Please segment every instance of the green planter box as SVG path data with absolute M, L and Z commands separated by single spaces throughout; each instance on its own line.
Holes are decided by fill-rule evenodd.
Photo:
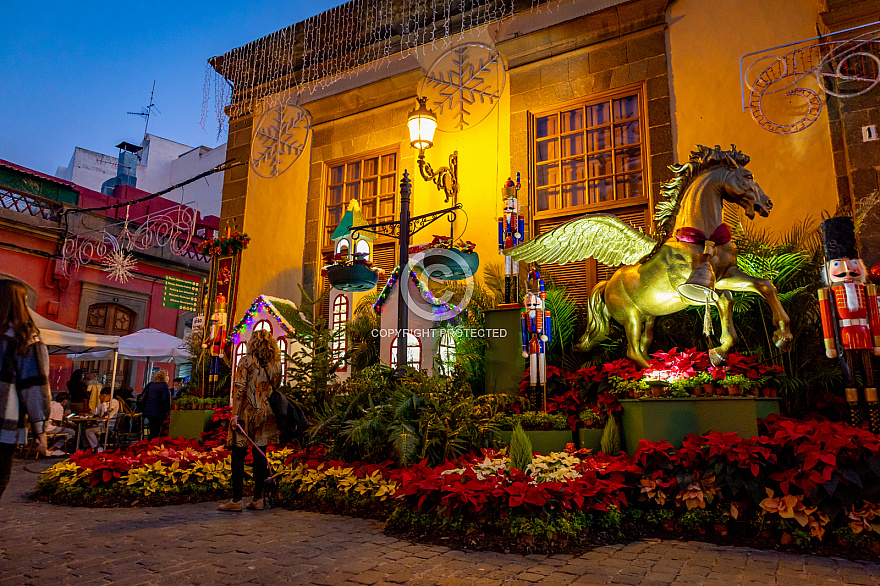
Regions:
M 169 425 L 169 437 L 183 437 L 189 439 L 200 439 L 202 433 L 205 429 L 206 424 L 211 420 L 214 410 L 172 410 Z
M 552 452 L 559 452 L 564 451 L 566 444 L 574 442 L 571 430 L 552 430 L 550 431 L 525 431 L 532 444 L 533 451 L 546 455 Z M 512 433 L 511 431 L 501 431 L 499 434 L 499 441 L 504 445 L 509 445 Z
M 779 413 L 780 398 L 732 397 L 674 399 L 670 398 L 632 400 L 626 399 L 620 401 L 623 408 L 622 417 L 622 431 L 625 450 L 631 454 L 636 450 L 640 439 L 652 441 L 666 440 L 678 448 L 687 434 L 694 433 L 699 435 L 712 431 L 727 433 L 734 432 L 744 439 L 758 434 L 757 419 L 765 417 L 771 413 Z
M 604 430 L 601 428 L 580 428 L 575 433 L 577 440 L 577 447 L 580 448 L 593 450 L 593 454 L 599 452 L 601 448 L 601 440 Z

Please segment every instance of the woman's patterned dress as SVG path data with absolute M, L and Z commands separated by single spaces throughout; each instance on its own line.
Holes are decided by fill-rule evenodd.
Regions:
M 264 369 L 253 355 L 247 355 L 242 357 L 236 371 L 232 394 L 232 415 L 238 415 L 239 423 L 248 435 L 257 445 L 262 446 L 278 442 L 278 433 L 275 416 L 270 407 L 269 401 L 272 391 L 280 385 L 281 377 L 281 362 L 270 363 Z M 245 447 L 249 445 L 247 439 L 235 428 L 231 427 L 227 442 L 229 446 Z

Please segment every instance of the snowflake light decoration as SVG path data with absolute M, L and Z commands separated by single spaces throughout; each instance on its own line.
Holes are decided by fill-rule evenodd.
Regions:
M 108 277 L 120 283 L 125 283 L 133 277 L 132 273 L 137 267 L 137 263 L 131 255 L 127 254 L 124 249 L 118 248 L 108 254 L 102 262 L 104 266 L 103 270 L 109 273 Z
M 439 57 L 431 67 L 421 85 L 419 92 L 420 97 L 427 97 L 438 117 L 438 129 L 445 131 L 458 131 L 477 124 L 489 114 L 502 95 L 506 74 L 503 63 L 496 51 L 490 47 L 479 43 L 467 43 L 453 48 Z
M 251 167 L 259 176 L 269 178 L 275 177 L 283 173 L 297 160 L 304 149 L 310 129 L 311 121 L 310 115 L 300 106 L 289 104 L 282 104 L 269 109 L 260 119 L 255 129 L 251 157 Z

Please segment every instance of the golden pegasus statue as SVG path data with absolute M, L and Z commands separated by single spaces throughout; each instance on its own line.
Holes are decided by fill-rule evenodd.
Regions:
M 776 330 L 772 339 L 779 349 L 787 350 L 792 340 L 788 316 L 781 305 L 776 288 L 771 281 L 746 275 L 737 266 L 737 249 L 730 229 L 723 221 L 723 205 L 725 201 L 741 206 L 749 219 L 768 216 L 773 204 L 745 167 L 751 159 L 731 146 L 731 151 L 697 145 L 686 164 L 669 166 L 676 176 L 661 186 L 661 195 L 666 199 L 657 204 L 655 217 L 661 232 L 657 240 L 633 229 L 611 214 L 589 214 L 572 220 L 539 237 L 503 252 L 519 262 L 566 264 L 591 257 L 608 266 L 620 266 L 607 281 L 600 281 L 591 291 L 587 308 L 587 329 L 576 348 L 587 352 L 608 336 L 611 317 L 624 327 L 628 344 L 627 356 L 645 368 L 656 317 L 677 312 L 690 305 L 706 305 L 708 326 L 708 305 L 715 305 L 720 315 L 722 330 L 718 346 L 709 351 L 715 365 L 723 363 L 737 340 L 732 317 L 732 291 L 751 292 L 762 295 L 771 308 Z

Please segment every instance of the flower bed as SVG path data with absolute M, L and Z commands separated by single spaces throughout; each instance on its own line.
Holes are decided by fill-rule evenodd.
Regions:
M 424 463 L 399 469 L 390 462 L 374 464 L 329 460 L 323 447 L 306 450 L 278 449 L 269 453 L 276 471 L 280 473 L 280 502 L 290 507 L 387 519 L 389 532 L 450 545 L 520 551 L 579 551 L 594 545 L 650 535 L 685 538 L 876 559 L 880 559 L 880 437 L 843 424 L 772 417 L 762 421 L 763 435 L 747 439 L 720 433 L 688 436 L 679 450 L 664 442 L 641 442 L 635 454 L 612 457 L 580 450 L 535 457 L 525 470 L 512 469 L 506 454 L 489 450 L 432 467 Z M 37 497 L 60 503 L 118 506 L 218 499 L 229 495 L 229 453 L 217 442 L 198 443 L 163 438 L 139 443 L 123 452 L 81 452 L 40 475 Z

